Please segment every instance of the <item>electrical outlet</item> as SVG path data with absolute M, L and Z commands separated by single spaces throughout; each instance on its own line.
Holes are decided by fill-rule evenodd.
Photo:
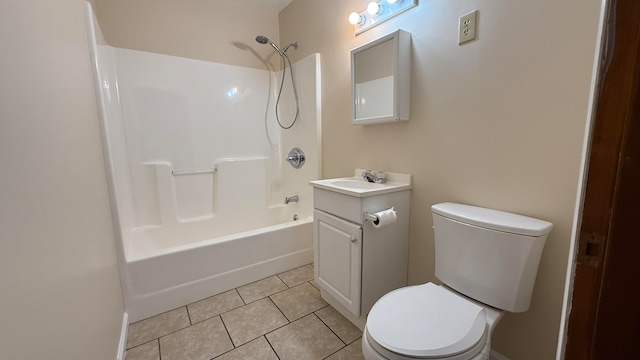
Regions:
M 477 10 L 474 11 L 460 17 L 459 20 L 459 45 L 474 39 L 476 38 L 476 26 Z

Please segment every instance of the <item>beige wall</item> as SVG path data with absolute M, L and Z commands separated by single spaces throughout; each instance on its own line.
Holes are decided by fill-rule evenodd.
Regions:
M 262 0 L 242 1 L 220 0 L 94 0 L 96 4 L 96 12 L 99 24 L 109 45 L 124 48 L 248 67 L 263 69 L 267 66 L 280 67 L 280 60 L 271 46 L 258 44 L 255 40 L 256 35 L 265 35 L 277 44 L 279 36 L 277 12 Z
M 0 2 L 0 42 L 2 49 L 0 72 L 0 163 L 2 167 L 0 178 L 0 230 L 0 350 L 2 359 L 115 359 L 124 312 L 113 237 L 108 194 L 86 36 L 82 2 L 78 0 L 10 0 Z
M 498 351 L 512 359 L 551 359 L 555 357 L 572 223 L 578 183 L 582 144 L 586 122 L 600 6 L 600 0 L 527 1 L 485 0 L 472 1 L 456 0 L 419 1 L 419 6 L 356 37 L 347 21 L 348 13 L 366 8 L 367 0 L 296 0 L 279 14 L 281 42 L 299 41 L 300 49 L 293 54 L 297 60 L 313 52 L 320 52 L 322 65 L 323 174 L 326 178 L 352 175 L 355 167 L 380 169 L 413 174 L 410 235 L 410 283 L 434 280 L 434 245 L 430 205 L 445 201 L 459 202 L 505 210 L 550 220 L 555 226 L 545 248 L 530 310 L 522 314 L 507 314 L 496 330 L 494 344 Z M 412 54 L 411 119 L 405 123 L 358 126 L 351 125 L 349 50 L 396 29 L 402 28 L 412 33 Z M 478 8 L 478 39 L 462 46 L 457 45 L 458 17 Z
M 600 5 L 600 0 L 527 1 L 483 0 L 472 2 L 461 0 L 421 1 L 418 7 L 356 37 L 346 19 L 348 14 L 365 8 L 367 0 L 296 0 L 280 14 L 279 23 L 268 14 L 243 5 L 242 1 L 215 0 L 157 1 L 96 0 L 98 18 L 108 43 L 114 46 L 259 68 L 265 68 L 264 61 L 278 62 L 270 47 L 254 43 L 255 35 L 263 34 L 282 43 L 299 41 L 299 49 L 289 53 L 295 61 L 315 52 L 321 53 L 322 72 L 323 156 L 323 177 L 349 176 L 357 166 L 414 174 L 411 222 L 410 283 L 433 280 L 433 239 L 429 205 L 444 201 L 456 201 L 516 212 L 552 221 L 555 226 L 545 248 L 530 311 L 523 314 L 508 314 L 496 330 L 494 344 L 498 351 L 513 359 L 551 359 L 555 353 L 583 141 Z M 405 123 L 362 126 L 351 126 L 349 50 L 400 27 L 412 33 L 413 52 L 411 110 L 411 120 Z M 478 40 L 459 46 L 457 42 L 458 17 L 478 8 Z

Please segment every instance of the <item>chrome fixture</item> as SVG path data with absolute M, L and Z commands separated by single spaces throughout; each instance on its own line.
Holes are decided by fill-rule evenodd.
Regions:
M 384 172 L 382 171 L 376 171 L 366 170 L 362 172 L 363 181 L 364 180 L 373 183 L 380 183 L 378 184 L 386 183 L 386 176 Z
M 271 45 L 281 57 L 282 65 L 282 77 L 276 101 L 275 110 L 276 119 L 279 126 L 283 129 L 289 129 L 295 124 L 299 115 L 299 103 L 297 91 L 293 75 L 292 67 L 290 59 L 286 54 L 287 50 L 291 47 L 298 48 L 298 43 L 296 42 L 287 44 L 281 51 L 278 46 L 265 36 L 259 34 L 255 39 L 258 43 Z M 280 100 L 283 89 L 284 81 L 286 74 L 286 64 L 289 63 L 290 75 L 291 80 L 296 106 L 296 111 L 292 123 L 286 126 L 281 123 L 279 116 L 279 108 Z
M 357 35 L 413 7 L 417 6 L 417 0 L 381 0 L 377 1 L 371 1 L 368 5 L 366 9 L 360 12 L 352 12 L 348 18 L 350 23 L 355 26 L 355 34 Z
M 379 218 L 374 214 L 368 212 L 364 212 L 364 219 L 365 221 L 368 220 L 372 222 L 378 222 L 379 220 Z
M 302 167 L 305 162 L 305 156 L 303 152 L 300 148 L 296 147 L 289 152 L 287 157 L 286 159 L 293 167 L 297 169 L 301 167 Z
M 255 39 L 258 43 L 263 44 L 268 44 L 272 46 L 278 53 L 278 54 L 282 56 L 286 56 L 286 53 L 289 48 L 293 46 L 296 50 L 298 47 L 298 43 L 296 42 L 287 44 L 281 51 L 278 46 L 265 36 L 261 35 L 260 35 L 255 38 Z
M 285 199 L 284 203 L 287 204 L 291 202 L 297 202 L 299 201 L 299 197 L 296 195 L 291 196 L 285 197 Z

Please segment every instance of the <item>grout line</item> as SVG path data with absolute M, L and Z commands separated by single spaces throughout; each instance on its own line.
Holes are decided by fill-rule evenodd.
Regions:
M 162 335 L 154 339 L 159 341 L 161 338 L 166 337 L 170 335 L 174 334 L 178 332 L 189 328 L 193 326 L 194 325 L 191 325 L 184 327 L 168 333 Z M 209 318 L 195 324 L 199 324 L 205 321 L 213 319 L 216 316 Z M 215 315 L 218 316 L 220 315 Z
M 216 316 L 220 317 L 220 319 L 231 342 L 233 347 L 234 348 L 228 351 L 230 351 L 234 349 L 238 348 L 232 338 L 226 324 L 225 323 L 223 319 L 220 314 L 218 315 Z
M 271 348 L 273 352 L 276 356 L 278 359 L 279 360 L 280 360 L 280 357 L 273 346 L 270 342 L 266 336 L 266 334 L 264 335 L 263 336 Z
M 321 290 L 311 282 L 314 281 L 314 279 L 310 280 L 306 282 L 308 283 L 314 288 L 319 291 Z
M 314 312 L 312 314 L 317 318 L 319 319 L 321 323 L 325 325 L 344 345 L 345 346 L 343 346 L 332 353 L 323 358 L 324 359 L 326 359 L 337 353 L 341 351 L 347 347 L 347 345 L 326 323 Z
M 148 317 L 137 321 L 129 324 L 127 325 L 130 326 L 158 316 L 163 315 L 168 313 L 179 309 L 183 307 L 186 307 L 186 305 L 182 305 L 184 306 L 179 306 L 173 309 L 168 310 L 164 312 L 154 315 Z
M 158 349 L 159 360 L 162 360 L 162 356 L 160 344 L 159 337 L 157 340 L 156 338 Z
M 308 282 L 308 280 L 294 285 L 290 286 L 281 278 L 280 279 L 280 275 L 305 267 L 311 265 L 313 270 L 313 263 L 309 263 L 287 271 L 277 274 L 276 275 L 287 287 L 291 288 L 299 285 L 305 283 L 303 282 Z
M 293 288 L 289 288 L 279 291 L 276 292 L 265 297 L 269 297 L 270 298 L 272 296 L 282 293 L 291 289 Z
M 257 336 L 256 337 L 249 340 L 241 344 L 234 348 L 238 348 L 246 345 L 252 342 L 265 335 L 267 334 L 262 334 Z M 276 330 L 278 329 L 274 329 L 274 331 Z M 234 345 L 235 347 L 235 344 Z
M 343 350 L 347 348 L 346 347 L 349 345 L 346 345 L 344 346 L 339 349 L 323 358 L 324 359 L 326 359 Z M 340 341 L 344 344 L 344 341 L 341 341 L 343 340 L 339 338 L 341 337 L 338 337 Z
M 282 274 L 278 274 L 274 275 L 287 287 L 287 289 L 291 288 L 279 275 L 283 274 L 281 273 Z
M 246 305 L 252 304 L 258 301 L 262 300 L 266 298 L 270 298 L 272 296 L 283 292 L 288 290 L 290 289 L 284 289 L 284 290 L 273 293 L 265 296 L 261 298 L 257 299 L 245 304 Z
M 190 326 L 183 327 L 162 335 L 158 337 L 151 339 L 150 339 L 139 345 L 136 345 L 135 347 L 145 344 L 154 340 L 158 340 L 159 342 L 159 339 L 186 329 L 187 329 L 193 325 L 188 325 Z M 126 349 L 128 350 L 134 348 L 133 346 L 132 348 Z
M 236 295 L 240 298 L 244 305 L 248 305 L 247 304 L 243 298 L 239 293 L 238 288 L 234 288 L 233 290 L 235 291 Z
M 299 319 L 315 312 L 329 305 L 327 304 L 319 309 L 317 309 L 305 314 L 298 318 L 292 320 L 288 318 L 288 317 L 278 306 L 275 302 L 271 297 L 271 296 L 276 295 L 281 293 L 283 292 L 278 292 L 280 293 L 273 294 L 269 296 L 269 298 L 283 314 L 287 320 L 291 322 L 295 321 Z M 297 285 L 292 288 L 288 289 L 289 290 L 302 286 L 308 283 L 309 282 L 304 282 L 302 283 Z M 318 291 L 315 287 L 309 284 L 311 288 L 317 291 Z
M 213 358 L 212 358 L 208 360 L 212 360 L 220 357 L 233 351 L 238 348 L 234 348 L 222 353 L 218 355 Z
M 157 341 L 158 339 L 159 338 L 155 338 L 150 340 L 149 340 L 145 342 L 130 348 L 126 349 L 126 351 L 135 349 L 144 345 L 146 345 L 154 341 Z
M 185 305 L 185 307 L 189 321 L 190 325 L 193 326 L 194 324 L 192 320 L 191 321 L 190 313 L 188 307 L 188 305 Z
M 243 285 L 239 286 L 240 287 L 235 288 L 236 290 L 240 288 L 248 286 L 274 277 L 278 279 L 284 285 L 288 288 L 288 285 L 277 275 L 281 275 L 279 274 L 275 274 L 259 280 Z M 238 292 L 239 294 L 239 291 Z
M 267 297 L 276 308 L 283 316 L 288 322 L 289 324 L 292 323 L 292 322 L 277 305 L 273 300 L 270 296 L 268 297 Z M 288 325 L 287 323 L 286 325 Z M 284 324 L 283 326 L 285 326 Z
M 288 318 L 287 319 L 285 315 L 285 319 L 289 322 L 286 324 L 284 324 L 262 335 L 263 337 L 264 335 L 266 339 L 266 335 L 274 332 L 282 328 L 292 324 L 295 322 L 299 321 L 308 316 L 314 313 L 310 313 L 310 314 L 305 315 L 293 321 L 289 321 Z
M 264 280 L 273 277 L 275 277 L 279 279 L 286 288 L 264 296 L 260 298 L 254 300 L 250 302 L 246 302 L 244 298 L 238 293 L 238 294 L 245 304 L 249 304 L 263 299 L 270 296 L 286 291 L 290 289 L 287 284 L 282 281 L 277 275 L 273 275 L 275 276 L 271 276 L 261 280 Z
M 316 314 L 316 312 L 313 312 L 313 316 L 314 315 L 319 319 L 321 323 L 325 325 L 346 347 L 348 345 L 333 329 Z M 315 310 L 317 311 L 321 310 L 320 308 L 319 310 Z M 323 309 L 325 308 L 324 306 Z
M 192 325 L 200 324 L 200 323 L 215 317 L 218 316 L 222 317 L 220 316 L 222 315 L 230 312 L 241 308 L 245 306 L 246 306 L 246 304 L 233 308 L 229 309 L 211 316 L 211 317 L 205 319 L 194 324 Z

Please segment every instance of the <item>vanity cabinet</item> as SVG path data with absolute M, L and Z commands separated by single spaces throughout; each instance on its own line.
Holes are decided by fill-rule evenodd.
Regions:
M 356 325 L 363 326 L 366 315 L 377 300 L 385 294 L 393 290 L 407 285 L 409 209 L 410 199 L 410 176 L 407 184 L 392 183 L 378 187 L 372 186 L 372 190 L 341 188 L 330 184 L 345 184 L 344 179 L 322 180 L 313 182 L 314 220 L 314 277 L 324 299 Z M 397 220 L 385 226 L 376 228 L 366 214 L 372 214 L 393 207 L 397 212 Z
M 318 285 L 352 313 L 360 315 L 361 266 L 362 262 L 362 226 L 339 218 L 319 210 L 314 210 L 314 238 L 319 239 L 315 242 L 314 255 L 316 273 L 315 280 Z

